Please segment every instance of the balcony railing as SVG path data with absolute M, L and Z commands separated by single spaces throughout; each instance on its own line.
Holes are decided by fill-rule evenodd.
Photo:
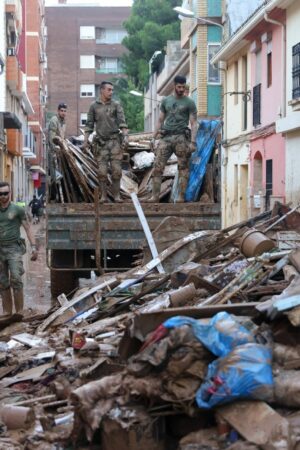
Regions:
M 300 98 L 300 43 L 299 43 L 293 47 L 293 51 L 292 55 L 293 57 L 293 61 L 292 76 L 293 84 L 292 99 L 296 99 Z
M 102 68 L 96 69 L 96 73 L 99 74 L 115 74 L 124 73 L 124 69 L 121 67 L 117 67 L 119 68 Z

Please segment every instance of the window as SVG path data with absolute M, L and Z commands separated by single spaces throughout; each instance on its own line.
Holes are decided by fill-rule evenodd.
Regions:
M 239 91 L 239 69 L 238 62 L 237 60 L 234 64 L 234 91 L 237 92 Z M 234 103 L 235 105 L 238 104 L 239 97 L 238 94 L 234 94 Z
M 91 84 L 84 84 L 80 85 L 80 97 L 95 97 L 95 85 Z
M 253 126 L 257 126 L 257 125 L 261 124 L 261 84 L 257 84 L 253 89 Z
M 93 55 L 80 55 L 80 68 L 83 69 L 94 69 L 95 67 L 95 56 Z
M 120 73 L 124 71 L 120 62 L 117 58 L 97 58 L 97 67 L 96 69 L 97 73 Z
M 99 44 L 121 44 L 121 43 L 123 39 L 127 34 L 125 30 L 99 28 L 96 29 L 96 43 Z
M 272 196 L 273 192 L 273 160 L 269 159 L 270 160 L 266 160 L 266 210 L 269 210 L 270 208 L 270 197 Z
M 80 39 L 89 39 L 94 40 L 95 38 L 95 27 L 93 26 L 80 26 Z
M 261 71 L 262 73 L 261 64 L 261 49 L 256 52 L 256 56 L 255 73 L 255 79 L 256 85 L 260 84 L 261 82 Z
M 216 54 L 220 47 L 220 44 L 208 44 L 208 83 L 220 84 L 220 74 L 219 67 L 216 65 L 212 65 L 210 62 L 213 56 Z
M 272 41 L 269 41 L 267 45 L 268 45 L 267 50 L 267 87 L 273 86 L 272 85 L 272 47 Z
M 298 44 L 292 47 L 293 66 L 292 71 L 293 86 L 292 97 L 293 99 L 297 99 L 300 98 L 300 43 L 298 43 Z
M 87 121 L 87 113 L 81 113 L 80 116 L 80 124 L 81 126 L 85 126 Z

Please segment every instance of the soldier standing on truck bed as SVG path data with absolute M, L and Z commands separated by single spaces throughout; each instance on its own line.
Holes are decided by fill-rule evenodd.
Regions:
M 49 122 L 48 127 L 48 172 L 50 176 L 51 180 L 50 184 L 51 186 L 51 198 L 55 197 L 56 193 L 56 171 L 58 168 L 57 153 L 60 149 L 60 147 L 56 145 L 54 141 L 56 137 L 63 139 L 65 138 L 66 126 L 66 122 L 65 122 L 67 110 L 67 105 L 64 103 L 60 103 L 57 110 L 57 114 L 52 117 Z
M 100 98 L 91 104 L 87 118 L 83 148 L 86 149 L 88 145 L 88 136 L 93 133 L 95 125 L 96 134 L 93 140 L 93 150 L 98 163 L 98 176 L 101 193 L 100 202 L 107 202 L 107 186 L 108 164 L 111 166 L 112 182 L 112 191 L 115 202 L 122 202 L 120 195 L 120 182 L 122 174 L 122 167 L 123 151 L 128 147 L 128 129 L 125 120 L 123 109 L 119 103 L 112 100 L 113 88 L 113 84 L 107 81 L 103 81 L 100 86 Z M 120 134 L 121 129 L 122 137 Z
M 189 162 L 191 154 L 196 150 L 196 137 L 198 125 L 197 122 L 197 113 L 196 106 L 193 100 L 185 95 L 186 87 L 186 78 L 178 75 L 174 79 L 174 94 L 167 97 L 161 102 L 160 113 L 157 126 L 153 136 L 154 140 L 161 136 L 156 152 L 152 182 L 152 196 L 149 201 L 154 202 L 159 202 L 162 175 L 166 164 L 173 152 L 174 152 L 178 160 L 179 184 L 179 194 L 177 202 L 184 202 L 185 195 L 189 174 Z M 191 123 L 191 130 L 187 127 Z
M 0 295 L 2 299 L 3 310 L 5 314 L 12 314 L 13 305 L 11 288 L 13 291 L 14 302 L 16 312 L 20 312 L 23 308 L 24 301 L 22 276 L 24 271 L 22 258 L 26 251 L 26 247 L 25 240 L 21 238 L 20 233 L 21 224 L 24 228 L 31 245 L 32 253 L 31 259 L 36 260 L 37 256 L 35 240 L 31 233 L 30 226 L 26 218 L 25 209 L 12 203 L 10 197 L 10 185 L 5 182 L 0 182 Z

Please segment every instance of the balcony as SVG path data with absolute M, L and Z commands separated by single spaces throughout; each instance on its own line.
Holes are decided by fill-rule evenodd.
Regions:
M 19 66 L 19 64 L 16 56 L 7 56 L 6 65 L 6 76 L 7 84 L 13 95 L 17 97 L 22 97 L 22 89 L 23 81 L 22 72 Z
M 7 135 L 7 149 L 9 153 L 15 156 L 21 156 L 22 152 L 22 134 L 20 130 L 16 129 L 7 129 L 6 133 Z
M 15 28 L 18 34 L 20 34 L 22 29 L 22 7 L 21 0 L 5 0 L 5 10 L 6 14 L 10 16 L 8 20 L 8 26 L 9 28 L 14 27 L 12 22 L 14 21 L 15 23 Z

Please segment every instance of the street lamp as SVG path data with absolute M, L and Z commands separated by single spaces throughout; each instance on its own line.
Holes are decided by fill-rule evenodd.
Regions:
M 129 93 L 135 96 L 139 97 L 143 97 L 144 99 L 148 99 L 157 103 L 159 103 L 161 102 L 157 100 L 149 97 L 144 96 L 144 94 L 138 91 L 132 90 L 130 91 L 129 92 Z
M 206 18 L 200 17 L 195 17 L 195 16 L 194 12 L 185 8 L 179 7 L 174 7 L 173 10 L 177 12 L 180 15 L 187 18 L 196 19 L 198 24 L 207 24 L 214 25 L 220 27 L 223 31 L 224 27 L 222 24 L 212 21 Z
M 162 52 L 160 51 L 155 51 L 149 61 L 149 75 L 151 75 L 152 71 L 152 64 L 154 60 L 155 60 L 158 55 L 162 54 Z

